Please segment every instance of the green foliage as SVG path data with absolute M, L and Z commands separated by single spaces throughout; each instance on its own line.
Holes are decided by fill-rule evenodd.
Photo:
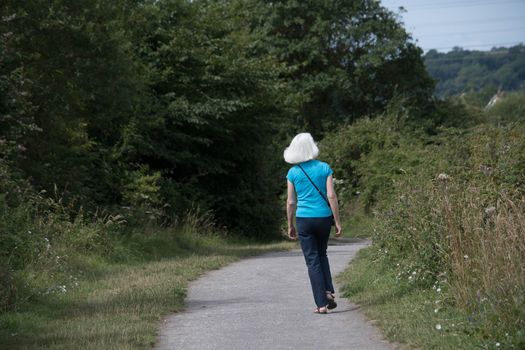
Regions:
M 469 315 L 470 323 L 466 330 L 493 342 L 505 339 L 506 343 L 516 345 L 523 341 L 523 311 L 525 307 L 523 296 L 525 266 L 522 258 L 525 251 L 523 232 L 525 213 L 524 191 L 525 179 L 525 129 L 517 123 L 495 126 L 487 123 L 464 129 L 442 127 L 437 135 L 428 137 L 390 116 L 362 120 L 328 137 L 321 143 L 334 166 L 336 175 L 346 180 L 354 179 L 347 201 L 358 202 L 374 214 L 377 222 L 373 230 L 374 247 L 373 260 L 385 266 L 386 271 L 408 286 L 427 293 L 438 288 L 447 307 L 454 307 Z
M 306 127 L 320 135 L 324 129 L 332 129 L 344 122 L 351 122 L 363 116 L 381 113 L 393 97 L 401 95 L 413 104 L 425 104 L 432 93 L 433 84 L 427 74 L 421 58 L 422 51 L 413 44 L 395 14 L 382 7 L 378 1 L 369 0 L 353 1 L 305 1 L 284 0 L 269 2 L 263 16 L 268 19 L 269 40 L 276 55 L 288 68 L 285 76 L 296 94 L 300 97 L 300 106 L 295 116 L 297 128 Z
M 407 117 L 391 111 L 390 113 L 373 119 L 367 118 L 362 119 L 339 131 L 328 135 L 321 144 L 323 153 L 333 168 L 337 178 L 342 180 L 343 186 L 337 188 L 343 203 L 354 201 L 357 197 L 368 213 L 379 201 L 381 203 L 391 198 L 398 180 L 425 167 L 430 160 L 426 151 L 422 146 L 423 141 L 419 137 L 415 136 L 404 125 Z
M 186 183 L 191 189 L 178 197 L 189 195 L 189 201 L 200 200 L 205 209 L 212 209 L 220 223 L 234 230 L 245 230 L 245 234 L 263 237 L 277 234 L 276 194 L 280 184 L 269 175 L 267 164 L 272 156 L 271 145 L 278 118 L 283 116 L 283 97 L 286 92 L 279 81 L 280 65 L 269 55 L 256 53 L 251 44 L 261 40 L 261 33 L 248 30 L 242 13 L 234 11 L 236 3 L 211 2 L 205 5 L 165 1 L 134 14 L 148 19 L 137 23 L 135 36 L 140 36 L 141 51 L 150 70 L 151 78 L 149 85 L 153 97 L 149 111 L 132 122 L 126 129 L 122 158 L 135 163 L 144 163 L 175 183 Z M 159 28 L 157 22 L 167 24 Z
M 499 90 L 510 91 L 522 88 L 525 81 L 525 47 L 521 44 L 510 48 L 494 48 L 487 52 L 465 50 L 458 48 L 447 53 L 439 53 L 435 50 L 430 50 L 424 57 L 427 70 L 431 77 L 437 80 L 435 95 L 440 98 L 470 92 L 485 92 L 489 91 L 492 96 Z M 486 104 L 491 96 L 485 102 Z

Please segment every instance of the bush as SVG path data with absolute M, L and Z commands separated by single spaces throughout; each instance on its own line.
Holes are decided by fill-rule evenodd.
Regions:
M 389 252 L 380 256 L 402 276 L 411 277 L 411 281 L 423 288 L 439 285 L 448 293 L 451 303 L 467 311 L 471 316 L 471 325 L 487 337 L 494 339 L 505 339 L 507 332 L 516 345 L 523 339 L 525 300 L 523 293 L 525 286 L 525 201 L 524 183 L 525 165 L 523 161 L 525 146 L 525 130 L 520 127 L 499 128 L 491 126 L 480 126 L 467 132 L 444 132 L 436 144 L 427 146 L 429 150 L 428 154 L 435 158 L 432 177 L 427 170 L 408 175 L 397 183 L 394 200 L 382 214 L 383 224 L 376 229 L 374 241 L 378 248 Z
M 444 301 L 470 314 L 468 323 L 469 331 L 480 332 L 484 338 L 502 340 L 515 345 L 524 341 L 525 281 L 525 143 L 525 128 L 517 123 L 509 123 L 501 125 L 479 124 L 467 129 L 438 127 L 434 136 L 426 135 L 409 125 L 409 119 L 400 118 L 392 111 L 380 117 L 363 119 L 327 137 L 321 145 L 338 179 L 342 179 L 342 188 L 337 189 L 346 208 L 359 204 L 378 219 L 374 229 L 374 261 L 381 263 L 399 279 L 415 288 L 440 290 Z

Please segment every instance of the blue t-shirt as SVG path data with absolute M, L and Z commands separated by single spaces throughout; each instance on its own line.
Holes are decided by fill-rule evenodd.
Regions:
M 332 215 L 331 209 L 325 200 L 321 196 L 299 167 L 296 165 L 288 170 L 287 179 L 294 185 L 297 196 L 297 206 L 296 217 L 308 218 L 309 217 L 328 217 Z M 300 164 L 304 170 L 316 185 L 322 193 L 326 196 L 326 183 L 327 177 L 331 175 L 333 171 L 327 163 L 316 160 L 311 160 Z

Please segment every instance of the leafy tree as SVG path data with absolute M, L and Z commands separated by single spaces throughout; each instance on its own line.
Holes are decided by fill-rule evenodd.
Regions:
M 283 114 L 283 98 L 286 94 L 279 79 L 282 69 L 273 57 L 252 47 L 254 42 L 261 41 L 263 33 L 248 29 L 242 9 L 234 9 L 242 4 L 233 2 L 211 2 L 159 1 L 136 11 L 134 20 L 137 49 L 149 70 L 149 94 L 151 98 L 147 113 L 134 117 L 125 131 L 121 151 L 122 159 L 128 162 L 149 165 L 151 169 L 161 171 L 165 179 L 165 194 L 169 203 L 178 211 L 187 205 L 180 202 L 195 202 L 207 209 L 212 209 L 221 224 L 259 237 L 277 233 L 278 206 L 276 202 L 279 185 L 269 166 L 275 157 L 271 147 L 278 120 Z
M 6 0 L 1 4 L 2 28 L 10 37 L 6 44 L 9 60 L 5 69 L 21 73 L 26 82 L 19 92 L 25 95 L 31 106 L 31 112 L 25 116 L 32 120 L 41 132 L 25 137 L 26 157 L 20 164 L 38 187 L 51 188 L 56 184 L 67 193 L 83 198 L 85 202 L 108 202 L 114 200 L 118 193 L 113 188 L 115 169 L 111 163 L 111 148 L 118 139 L 120 127 L 134 112 L 139 94 L 140 83 L 119 18 L 126 13 L 127 1 L 75 1 L 59 0 L 51 2 L 38 0 L 21 2 Z
M 402 95 L 411 103 L 425 103 L 431 94 L 433 84 L 426 72 L 421 57 L 422 51 L 413 44 L 395 14 L 382 7 L 378 1 L 369 0 L 353 1 L 330 0 L 326 1 L 307 1 L 281 0 L 267 3 L 264 19 L 269 29 L 270 40 L 276 54 L 289 68 L 285 76 L 303 101 L 296 117 L 298 129 L 304 126 L 312 130 L 321 131 L 323 127 L 334 127 L 342 122 L 350 122 L 365 115 L 370 115 L 384 110 L 394 95 Z

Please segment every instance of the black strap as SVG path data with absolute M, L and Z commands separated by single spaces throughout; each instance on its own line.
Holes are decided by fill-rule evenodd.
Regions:
M 331 208 L 330 204 L 328 200 L 324 194 L 322 193 L 309 176 L 305 171 L 299 163 L 298 166 L 303 172 L 311 183 L 315 188 L 321 196 L 326 202 L 327 203 L 329 208 Z

